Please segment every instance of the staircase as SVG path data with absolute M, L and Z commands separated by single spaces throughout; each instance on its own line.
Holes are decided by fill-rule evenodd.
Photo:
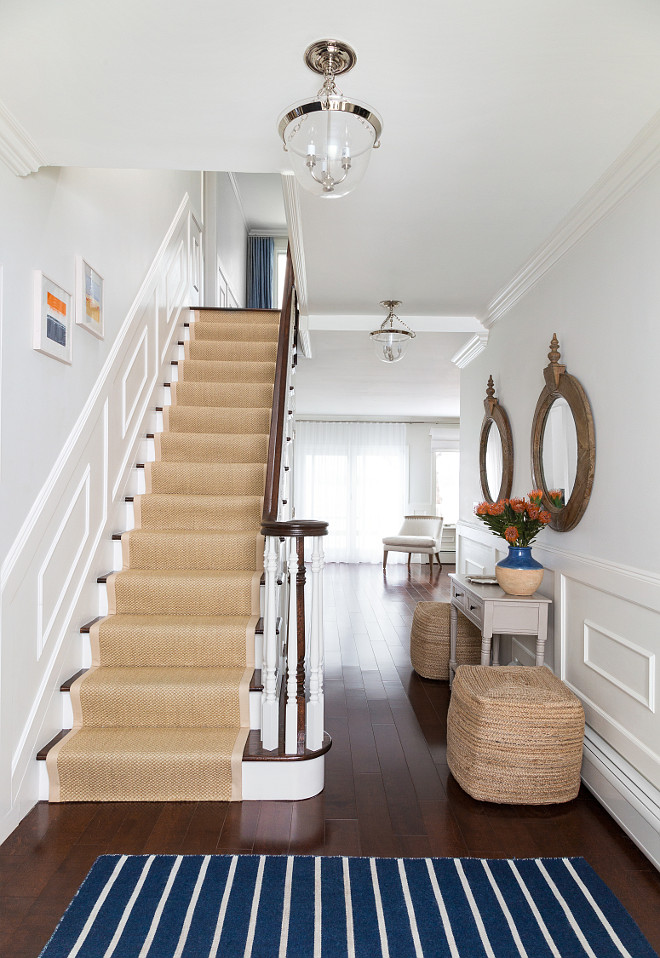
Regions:
M 107 577 L 108 615 L 89 628 L 93 667 L 70 684 L 73 729 L 46 753 L 50 801 L 180 801 L 239 800 L 243 797 L 242 760 L 250 726 L 248 695 L 255 664 L 255 631 L 260 613 L 259 587 L 263 569 L 264 541 L 260 533 L 279 321 L 278 311 L 198 310 L 171 388 L 171 405 L 163 408 L 163 432 L 154 436 L 155 461 L 144 464 L 145 493 L 134 498 L 134 529 L 121 535 L 122 570 Z

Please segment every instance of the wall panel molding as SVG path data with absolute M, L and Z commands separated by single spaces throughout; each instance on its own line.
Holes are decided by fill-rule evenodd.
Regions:
M 584 664 L 628 695 L 645 706 L 650 712 L 655 712 L 655 654 L 633 642 L 611 631 L 605 627 L 585 619 L 583 624 L 584 632 Z M 638 677 L 640 689 L 637 690 L 620 678 L 621 670 L 615 667 L 623 663 L 616 661 L 610 667 L 606 661 L 602 665 L 593 659 L 599 654 L 603 654 L 603 648 L 607 640 L 629 653 L 628 659 L 635 658 L 639 659 L 639 668 L 641 673 Z
M 39 659 L 48 642 L 55 619 L 67 595 L 68 588 L 90 534 L 90 488 L 91 466 L 88 462 L 66 509 L 37 575 L 37 658 Z M 64 539 L 65 535 L 69 536 L 73 533 L 78 541 L 77 547 Z M 48 592 L 57 589 L 57 595 L 49 601 Z
M 98 613 L 97 575 L 111 567 L 111 534 L 124 510 L 122 499 L 132 474 L 142 436 L 153 428 L 151 418 L 155 389 L 164 380 L 164 364 L 160 362 L 159 343 L 164 343 L 168 370 L 176 321 L 188 303 L 190 199 L 186 193 L 111 347 L 97 380 L 75 424 L 7 554 L 0 573 L 2 635 L 20 637 L 24 640 L 4 642 L 3 663 L 9 674 L 30 676 L 29 684 L 15 700 L 2 699 L 2 716 L 11 758 L 11 810 L 1 821 L 12 822 L 16 808 L 23 814 L 38 798 L 38 778 L 35 759 L 36 750 L 62 728 L 60 681 L 83 665 L 83 647 L 79 633 L 80 625 Z M 167 299 L 167 310 L 157 307 Z
M 149 327 L 145 326 L 139 339 L 138 344 L 129 360 L 121 377 L 122 429 L 122 439 L 126 436 L 139 401 L 147 384 L 148 376 L 148 339 Z
M 655 696 L 660 648 L 660 578 L 652 573 L 638 574 L 638 570 L 594 557 L 575 554 L 542 540 L 534 544 L 534 554 L 546 569 L 540 592 L 553 598 L 549 644 L 554 654 L 553 670 L 580 699 L 585 709 L 586 724 L 584 781 L 656 865 L 660 862 L 660 716 L 656 713 Z M 498 559 L 499 539 L 469 520 L 459 522 L 459 572 L 481 563 L 489 573 Z M 513 643 L 513 652 L 524 665 L 530 662 L 525 642 Z

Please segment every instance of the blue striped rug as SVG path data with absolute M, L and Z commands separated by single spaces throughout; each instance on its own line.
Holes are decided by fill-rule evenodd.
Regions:
M 582 858 L 510 860 L 450 859 L 390 859 L 287 856 L 112 856 L 96 861 L 41 956 L 47 958 L 197 958 L 215 956 L 329 958 L 418 958 L 426 956 L 561 958 L 658 957 L 621 904 Z

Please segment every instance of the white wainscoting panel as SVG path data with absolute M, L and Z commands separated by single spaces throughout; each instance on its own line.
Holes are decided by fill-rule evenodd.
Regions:
M 79 560 L 89 539 L 90 531 L 90 487 L 91 465 L 88 463 L 66 509 L 37 576 L 37 657 L 40 658 L 43 650 L 48 642 L 55 619 L 66 597 L 69 584 L 77 568 Z
M 123 455 L 114 465 L 113 471 L 112 496 L 114 500 L 125 479 L 125 474 L 130 462 L 134 462 L 135 446 L 142 420 L 146 412 L 156 380 L 156 374 L 161 364 L 154 349 L 149 345 L 158 341 L 156 326 L 158 319 L 158 289 L 154 289 L 136 316 L 136 324 L 122 358 L 118 361 L 118 368 L 110 386 L 110 426 L 111 448 L 119 441 Z
M 584 624 L 584 663 L 625 693 L 640 702 L 652 712 L 655 712 L 655 654 L 605 628 L 585 619 Z
M 164 361 L 173 328 L 177 321 L 183 304 L 183 293 L 188 291 L 188 277 L 192 270 L 188 268 L 188 232 L 186 223 L 186 230 L 182 232 L 175 252 L 171 259 L 165 275 L 165 301 L 166 317 L 165 324 L 161 331 L 162 335 L 163 348 L 161 354 L 161 361 Z M 191 299 L 188 294 L 186 300 Z
M 656 654 L 660 649 L 660 614 L 652 608 L 630 601 L 623 588 L 617 592 L 599 587 L 577 575 L 561 573 L 560 577 L 562 601 L 562 678 L 582 699 L 588 724 L 656 786 L 660 788 L 660 726 L 655 712 Z
M 637 844 L 657 866 L 660 862 L 660 717 L 655 706 L 660 652 L 660 576 L 644 570 L 631 568 L 590 556 L 571 553 L 541 540 L 533 545 L 534 555 L 547 569 L 540 592 L 554 598 L 547 647 L 554 649 L 554 662 L 548 654 L 545 660 L 580 699 L 585 709 L 586 725 L 583 779 L 599 800 L 608 808 Z M 472 566 L 484 564 L 486 556 L 497 562 L 498 539 L 468 521 L 459 523 L 459 571 L 470 571 Z M 514 642 L 514 655 L 521 648 Z
M 182 310 L 189 305 L 190 247 L 190 199 L 186 194 L 111 349 L 84 408 L 7 555 L 0 572 L 1 625 L 3 636 L 1 722 L 3 733 L 3 765 L 11 763 L 11 806 L 0 808 L 0 842 L 39 798 L 36 752 L 62 728 L 60 683 L 86 664 L 80 626 L 98 613 L 98 574 L 109 571 L 112 554 L 111 536 L 124 513 L 123 503 L 144 433 L 152 430 L 155 391 L 169 374 L 173 336 Z M 23 676 L 25 681 L 8 683 L 7 676 Z M 191 252 L 199 258 L 199 243 Z
M 122 396 L 122 439 L 126 436 L 140 399 L 144 393 L 148 378 L 148 361 L 149 327 L 145 324 L 139 339 L 138 345 L 129 360 L 121 378 Z

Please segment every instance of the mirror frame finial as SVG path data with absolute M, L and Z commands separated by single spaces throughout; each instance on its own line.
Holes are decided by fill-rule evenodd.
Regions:
M 494 382 L 491 374 L 488 380 L 486 391 L 486 397 L 483 402 L 485 413 L 481 428 L 479 450 L 479 462 L 481 489 L 485 500 L 490 503 L 510 497 L 513 481 L 513 439 L 508 415 L 499 403 L 495 395 Z M 494 424 L 497 428 L 500 436 L 502 447 L 502 478 L 499 491 L 496 498 L 492 498 L 487 478 L 486 463 L 486 455 L 488 435 Z
M 581 383 L 573 376 L 566 372 L 566 366 L 560 363 L 559 343 L 555 332 L 550 345 L 549 363 L 543 370 L 545 385 L 538 399 L 532 424 L 531 445 L 532 470 L 535 486 L 542 491 L 542 505 L 551 515 L 550 527 L 558 531 L 568 531 L 577 525 L 585 511 L 590 498 L 595 472 L 595 432 L 591 406 Z M 552 404 L 560 397 L 567 402 L 573 416 L 577 438 L 577 460 L 576 477 L 571 494 L 564 506 L 556 507 L 549 497 L 543 467 L 543 442 L 545 423 Z

